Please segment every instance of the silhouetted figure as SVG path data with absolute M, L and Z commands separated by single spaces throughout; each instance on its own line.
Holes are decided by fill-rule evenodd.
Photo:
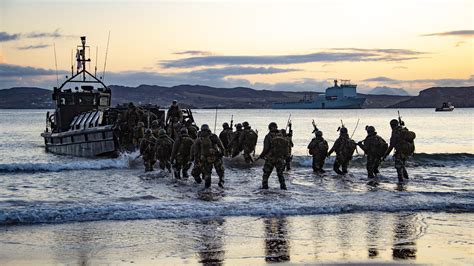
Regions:
M 290 261 L 290 250 L 288 238 L 287 222 L 285 218 L 264 218 L 265 232 L 265 261 L 270 262 L 283 262 Z
M 201 233 L 198 238 L 198 240 L 196 248 L 200 259 L 199 262 L 205 265 L 223 265 L 225 255 L 224 244 L 225 244 L 224 237 L 224 233 L 221 233 L 224 227 L 224 219 L 217 219 L 215 220 L 201 220 L 197 222 L 198 229 L 197 231 Z
M 399 260 L 416 259 L 416 254 L 417 250 L 416 248 L 416 244 L 414 240 L 416 237 L 416 227 L 413 218 L 415 214 L 396 214 L 395 217 L 396 219 L 394 227 L 394 238 L 392 251 L 392 256 L 394 260 Z

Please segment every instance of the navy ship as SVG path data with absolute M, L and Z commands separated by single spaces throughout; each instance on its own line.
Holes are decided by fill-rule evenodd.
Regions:
M 321 94 L 317 95 L 314 99 L 310 97 L 305 97 L 301 100 L 296 102 L 280 102 L 272 104 L 272 109 L 360 109 L 365 101 L 365 98 L 358 97 L 356 89 L 357 85 L 351 84 L 349 80 L 341 80 L 341 84 L 339 85 L 337 80 L 334 80 L 334 86 L 327 88 L 325 94 Z

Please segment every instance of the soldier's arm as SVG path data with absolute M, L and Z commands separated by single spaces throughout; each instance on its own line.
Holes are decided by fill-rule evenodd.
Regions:
M 192 155 L 193 153 L 195 163 L 198 163 L 200 158 L 200 147 L 201 143 L 200 139 L 197 139 L 193 145 L 192 148 L 192 152 L 193 150 Z
M 339 144 L 339 139 L 337 139 L 330 150 L 329 150 L 327 155 L 329 156 L 338 148 Z
M 262 152 L 259 156 L 259 158 L 263 158 L 267 155 L 270 150 L 271 142 L 271 138 L 268 134 L 266 137 L 265 135 L 264 143 L 264 147 Z
M 217 146 L 218 148 L 220 153 L 223 154 L 224 154 L 225 149 L 221 141 L 217 136 L 218 135 L 213 134 L 212 137 L 213 141 Z
M 171 161 L 172 163 L 177 153 L 180 143 L 180 139 L 179 139 L 175 142 L 174 142 L 171 155 Z

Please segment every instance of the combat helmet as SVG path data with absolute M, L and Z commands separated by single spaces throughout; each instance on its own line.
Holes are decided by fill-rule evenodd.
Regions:
M 366 126 L 366 128 L 365 128 L 368 134 L 372 134 L 376 133 L 375 130 L 376 129 L 372 126 Z
M 222 125 L 223 128 L 226 129 L 230 128 L 229 124 L 226 122 L 225 121 Z
M 271 122 L 270 124 L 269 122 L 268 129 L 271 130 L 276 130 L 278 127 L 276 123 L 275 122 Z
M 202 124 L 201 127 L 201 131 L 210 131 L 209 125 L 207 124 Z
M 246 121 L 242 123 L 242 125 L 245 129 L 246 128 L 250 127 L 249 123 Z
M 160 129 L 158 134 L 160 135 L 158 136 L 162 136 L 166 135 L 166 131 L 164 129 Z
M 340 130 L 340 134 L 348 134 L 348 131 L 346 127 L 341 127 Z
M 138 125 L 136 126 L 143 127 L 145 126 L 144 122 L 140 121 L 136 124 Z
M 180 129 L 180 133 L 183 134 L 188 134 L 188 132 L 187 128 L 184 127 Z
M 149 129 L 146 129 L 144 133 L 146 134 L 144 135 L 150 135 L 152 132 L 152 130 L 148 128 Z
M 315 134 L 316 136 L 321 137 L 323 136 L 323 132 L 318 130 L 315 132 Z
M 397 127 L 399 124 L 398 120 L 397 119 L 393 119 L 390 121 L 390 125 L 393 129 L 393 127 Z
M 241 129 L 242 128 L 242 124 L 240 123 L 238 123 L 234 126 L 238 129 Z

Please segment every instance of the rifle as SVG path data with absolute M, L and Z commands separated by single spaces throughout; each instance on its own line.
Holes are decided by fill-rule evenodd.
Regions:
M 320 130 L 318 129 L 316 124 L 314 120 L 314 118 L 312 121 L 313 129 L 312 133 L 316 133 L 316 132 Z
M 404 121 L 402 121 L 399 110 L 397 110 L 398 114 L 398 117 L 399 125 L 403 127 L 404 125 L 405 127 L 405 125 Z
M 358 120 L 352 134 L 350 138 L 352 139 L 353 136 L 358 126 L 360 119 L 358 119 Z
M 337 132 L 339 132 L 341 128 L 344 128 L 345 126 L 342 119 L 339 121 L 341 121 L 341 125 L 342 126 L 338 127 Z
M 233 129 L 233 115 L 231 115 L 230 126 L 231 129 Z
M 287 123 L 285 128 L 285 132 L 286 132 L 288 128 L 291 123 L 291 113 L 288 118 Z

